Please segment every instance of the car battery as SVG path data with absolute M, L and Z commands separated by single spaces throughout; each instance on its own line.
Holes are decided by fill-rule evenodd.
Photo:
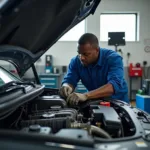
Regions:
M 103 126 L 108 133 L 115 136 L 116 134 L 117 136 L 117 134 L 121 128 L 122 124 L 121 125 L 121 120 L 119 116 L 116 111 L 115 111 L 113 107 L 104 106 L 100 105 L 100 106 L 93 105 L 92 107 L 93 111 L 94 120 L 98 122 L 102 122 L 103 124 Z
M 136 94 L 136 107 L 148 113 L 150 113 L 150 96 L 148 95 L 144 95 Z

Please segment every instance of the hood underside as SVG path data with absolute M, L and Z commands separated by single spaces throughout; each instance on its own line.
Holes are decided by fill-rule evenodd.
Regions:
M 15 64 L 21 77 L 25 72 L 26 70 L 30 68 L 33 63 L 37 60 L 61 37 L 69 30 L 89 15 L 94 13 L 100 1 L 101 0 L 43 0 L 19 0 L 21 1 L 15 0 L 9 0 L 1 7 L 0 24 L 0 59 L 7 60 Z

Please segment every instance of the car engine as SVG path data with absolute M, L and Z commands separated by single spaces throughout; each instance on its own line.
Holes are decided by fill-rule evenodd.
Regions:
M 145 118 L 139 112 L 136 108 L 133 108 L 129 105 L 121 101 L 112 101 L 94 100 L 82 103 L 74 107 L 68 107 L 65 100 L 58 95 L 58 90 L 47 90 L 49 91 L 44 90 L 44 92 L 31 100 L 21 105 L 15 109 L 16 110 L 2 120 L 1 118 L 1 128 L 15 130 L 20 131 L 25 133 L 52 134 L 60 136 L 66 136 L 66 134 L 70 132 L 69 137 L 74 136 L 83 136 L 86 138 L 90 136 L 90 138 L 93 137 L 106 138 L 104 139 L 116 138 L 127 137 L 135 135 L 136 131 L 137 131 L 136 126 L 139 122 L 134 122 L 138 117 Z M 104 105 L 107 103 L 108 105 Z M 81 133 L 77 135 L 77 133 Z
M 135 127 L 129 115 L 124 111 L 118 107 L 109 102 L 111 106 L 104 106 L 102 100 L 97 100 L 93 102 L 83 103 L 73 108 L 67 107 L 66 101 L 58 96 L 56 91 L 51 93 L 49 92 L 46 93 L 44 92 L 31 101 L 24 104 L 17 108 L 14 113 L 13 113 L 5 119 L 5 128 L 22 131 L 22 132 L 35 133 L 49 134 L 64 135 L 63 130 L 70 130 L 75 131 L 75 129 L 82 129 L 78 131 L 80 131 L 88 133 L 88 135 L 103 138 L 114 138 L 130 136 L 134 135 L 135 131 Z

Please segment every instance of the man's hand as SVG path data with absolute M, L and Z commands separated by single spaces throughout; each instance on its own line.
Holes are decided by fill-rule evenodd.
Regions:
M 69 84 L 63 84 L 61 88 L 59 90 L 59 95 L 64 98 L 68 97 L 71 93 L 72 93 L 73 89 Z
M 71 94 L 67 97 L 67 104 L 70 105 L 78 105 L 79 100 L 81 102 L 83 102 L 87 100 L 87 98 L 86 94 L 76 93 L 75 92 Z

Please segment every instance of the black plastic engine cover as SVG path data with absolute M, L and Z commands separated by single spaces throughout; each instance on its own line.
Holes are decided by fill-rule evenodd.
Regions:
M 54 95 L 50 96 L 42 96 L 40 97 L 34 101 L 33 102 L 32 106 L 32 110 L 43 110 L 50 109 L 54 107 L 61 108 L 65 108 L 66 106 L 66 101 L 58 96 L 59 95 Z
M 75 109 L 69 108 L 62 108 L 64 109 L 60 109 L 38 110 L 28 115 L 28 119 L 26 120 L 22 120 L 21 123 L 21 128 L 28 127 L 31 125 L 37 125 L 37 124 L 41 126 L 46 126 L 51 128 L 53 133 L 57 132 L 58 131 L 63 128 L 70 128 L 70 123 L 75 121 L 77 118 L 77 111 Z

